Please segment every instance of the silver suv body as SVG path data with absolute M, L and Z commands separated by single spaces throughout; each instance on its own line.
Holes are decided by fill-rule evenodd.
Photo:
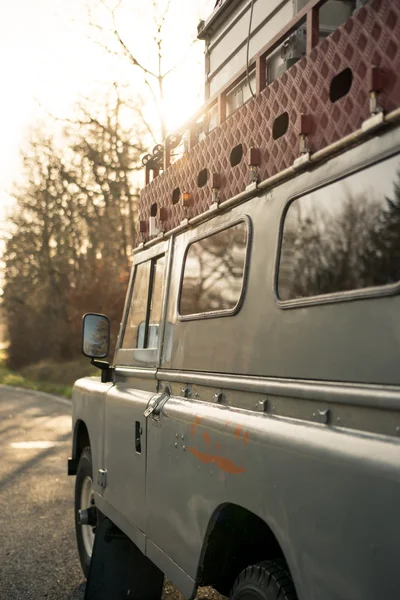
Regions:
M 194 597 L 198 584 L 210 584 L 227 595 L 237 575 L 248 566 L 270 558 L 286 560 L 299 600 L 377 600 L 397 597 L 399 588 L 400 490 L 400 295 L 400 127 L 391 127 L 357 145 L 342 150 L 275 185 L 250 187 L 247 193 L 206 213 L 193 224 L 186 224 L 137 250 L 114 362 L 113 381 L 102 383 L 96 378 L 79 379 L 73 390 L 73 468 L 85 447 L 91 446 L 95 505 L 189 598 Z

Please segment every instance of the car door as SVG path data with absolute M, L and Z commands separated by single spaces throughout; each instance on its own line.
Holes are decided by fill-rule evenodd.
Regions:
M 157 393 L 156 370 L 159 353 L 159 344 L 162 337 L 162 318 L 165 290 L 166 268 L 168 255 L 166 243 L 159 245 L 150 252 L 144 252 L 135 261 L 130 292 L 125 309 L 125 315 L 116 353 L 115 385 L 109 390 L 106 399 L 105 436 L 105 465 L 107 473 L 107 484 L 102 497 L 107 504 L 108 513 L 115 523 L 129 535 L 143 550 L 146 513 L 145 494 L 146 460 L 146 449 L 147 439 L 145 411 L 151 399 Z

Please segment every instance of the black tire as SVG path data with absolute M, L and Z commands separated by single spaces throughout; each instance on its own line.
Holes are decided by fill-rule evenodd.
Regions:
M 291 576 L 285 561 L 280 560 L 273 560 L 265 561 L 253 566 L 248 567 L 242 571 L 236 580 L 229 597 L 232 600 L 297 600 L 297 596 Z
M 88 575 L 91 558 L 91 554 L 88 553 L 87 548 L 85 544 L 85 538 L 83 530 L 83 527 L 90 527 L 88 526 L 82 526 L 78 520 L 78 514 L 79 510 L 88 508 L 88 506 L 81 506 L 82 491 L 85 480 L 89 477 L 93 482 L 93 474 L 91 448 L 87 445 L 82 452 L 78 465 L 75 486 L 75 523 L 76 537 L 79 556 L 83 572 L 86 578 Z M 95 528 L 92 528 L 94 533 Z

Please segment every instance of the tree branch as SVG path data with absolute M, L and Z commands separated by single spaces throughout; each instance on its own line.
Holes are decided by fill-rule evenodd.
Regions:
M 142 70 L 142 72 L 151 77 L 157 78 L 157 75 L 145 67 L 140 63 L 129 49 L 123 40 L 118 30 L 116 22 L 116 18 L 115 14 L 121 3 L 120 0 L 113 9 L 109 9 L 112 17 L 113 27 L 113 33 L 124 53 L 130 60 L 134 66 L 136 66 Z M 105 6 L 104 0 L 102 0 L 102 4 Z

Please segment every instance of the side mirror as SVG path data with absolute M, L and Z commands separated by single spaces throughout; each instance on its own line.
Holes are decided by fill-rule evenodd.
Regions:
M 110 323 L 108 317 L 104 315 L 91 313 L 88 313 L 83 316 L 82 341 L 82 351 L 85 356 L 94 359 L 107 357 L 110 345 Z

